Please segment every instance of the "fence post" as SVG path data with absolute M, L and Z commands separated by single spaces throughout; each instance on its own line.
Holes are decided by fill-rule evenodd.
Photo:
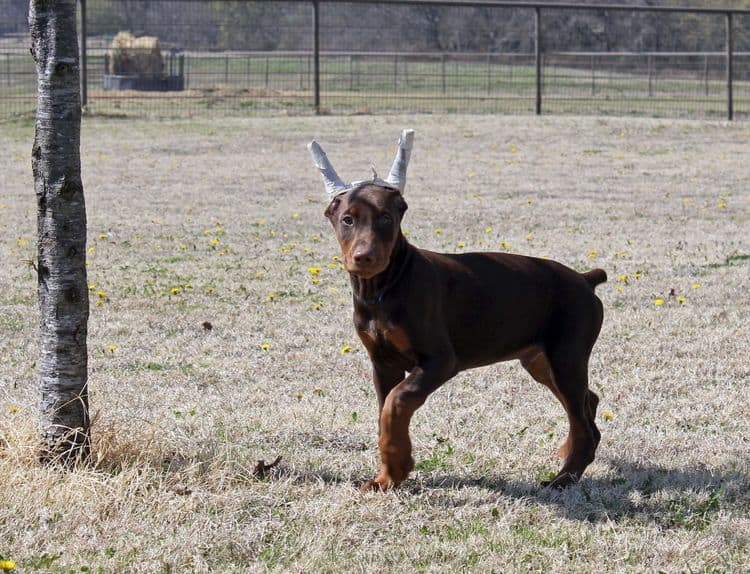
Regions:
M 489 96 L 491 92 L 491 66 L 490 59 L 491 55 L 489 51 L 486 56 L 486 68 L 487 90 L 487 95 Z
M 441 53 L 441 67 L 442 89 L 442 93 L 445 94 L 446 92 L 446 61 L 445 63 L 446 58 L 445 53 Z
M 727 119 L 732 122 L 733 118 L 733 31 L 732 12 L 726 12 L 726 68 L 727 90 Z
M 319 26 L 319 4 L 318 0 L 313 0 L 313 18 L 314 62 L 314 108 L 316 115 L 320 113 L 320 49 Z
M 704 83 L 705 94 L 707 97 L 709 93 L 708 70 L 709 70 L 708 63 L 708 56 L 704 56 L 704 71 L 703 69 Z
M 535 6 L 535 75 L 535 111 L 536 115 L 540 115 L 542 110 L 542 90 L 541 75 L 542 71 L 541 58 L 541 9 L 539 6 Z
M 81 106 L 84 110 L 87 105 L 87 53 L 87 25 L 86 0 L 80 0 L 81 16 L 81 61 L 80 70 L 81 92 Z
M 393 89 L 395 93 L 397 90 L 398 64 L 398 54 L 394 55 L 393 70 Z

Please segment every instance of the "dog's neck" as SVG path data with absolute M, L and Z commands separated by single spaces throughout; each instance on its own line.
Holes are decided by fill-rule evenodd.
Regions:
M 384 301 L 391 290 L 400 280 L 410 261 L 413 249 L 403 235 L 399 231 L 399 236 L 391 253 L 389 264 L 384 271 L 368 279 L 362 278 L 350 273 L 353 297 L 356 303 L 368 306 L 378 305 Z

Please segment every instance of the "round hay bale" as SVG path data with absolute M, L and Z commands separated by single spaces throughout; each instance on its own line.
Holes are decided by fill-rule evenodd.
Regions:
M 110 73 L 116 75 L 161 76 L 164 68 L 159 40 L 157 37 L 150 36 L 136 37 L 128 31 L 119 31 L 111 43 L 109 53 Z

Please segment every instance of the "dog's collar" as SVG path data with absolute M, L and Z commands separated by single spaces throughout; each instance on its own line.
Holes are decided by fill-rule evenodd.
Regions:
M 405 252 L 400 262 L 398 262 L 399 267 L 398 271 L 393 279 L 386 283 L 386 285 L 377 291 L 374 297 L 370 298 L 361 297 L 356 289 L 352 289 L 353 296 L 356 301 L 367 306 L 374 306 L 383 302 L 388 292 L 393 289 L 403 276 L 410 262 L 412 255 L 412 250 L 406 245 L 401 249 Z

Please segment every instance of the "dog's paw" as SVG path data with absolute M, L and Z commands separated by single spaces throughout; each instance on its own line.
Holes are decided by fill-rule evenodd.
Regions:
M 360 487 L 360 492 L 363 494 L 370 492 L 382 492 L 388 489 L 388 485 L 384 485 L 376 479 L 372 479 L 363 482 Z
M 549 488 L 557 490 L 561 490 L 578 482 L 581 476 L 575 473 L 566 472 L 558 474 L 552 481 L 541 481 L 541 487 Z

